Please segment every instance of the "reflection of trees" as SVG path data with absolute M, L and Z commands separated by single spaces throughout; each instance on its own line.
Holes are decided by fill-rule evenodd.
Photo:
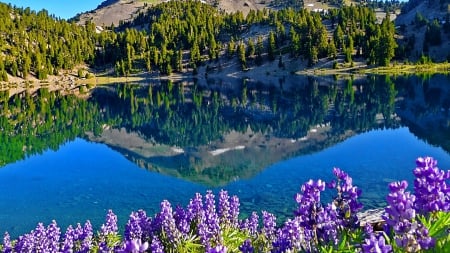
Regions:
M 216 86 L 212 89 L 194 84 L 170 83 L 148 86 L 124 84 L 100 89 L 94 92 L 91 101 L 97 103 L 105 115 L 111 116 L 108 120 L 113 128 L 124 128 L 139 135 L 150 142 L 182 147 L 195 147 L 195 149 L 182 155 L 167 157 L 156 156 L 146 157 L 123 150 L 131 160 L 143 167 L 170 175 L 185 178 L 210 185 L 222 185 L 237 177 L 250 177 L 271 163 L 275 162 L 274 157 L 284 159 L 290 156 L 318 151 L 335 144 L 356 133 L 382 127 L 395 127 L 397 123 L 391 119 L 393 114 L 396 91 L 394 85 L 389 79 L 373 77 L 366 80 L 350 81 L 343 85 L 336 83 L 324 85 L 312 78 L 305 83 L 294 86 L 289 90 L 283 90 L 261 84 L 244 81 L 236 87 L 231 88 Z M 258 134 L 265 136 L 267 143 L 263 149 L 270 147 L 271 157 L 261 158 L 257 164 L 251 160 L 266 153 L 260 151 L 246 149 L 246 152 L 227 153 L 215 158 L 209 157 L 202 148 L 198 149 L 196 147 L 214 145 L 232 131 L 242 133 Z M 324 140 L 312 140 L 310 144 L 289 150 L 289 154 L 273 154 L 284 150 L 274 150 L 270 143 L 272 137 L 284 139 L 298 139 L 307 135 L 311 129 L 319 126 L 327 126 L 328 137 Z M 174 165 L 175 159 L 178 164 Z
M 387 127 L 393 127 L 397 124 L 393 119 L 393 115 L 395 111 L 395 98 L 397 93 L 395 88 L 395 84 L 391 81 L 389 77 L 370 76 L 366 79 L 356 81 L 348 80 L 346 85 L 342 89 L 338 89 L 333 92 L 334 110 L 331 122 L 335 133 L 341 133 L 347 130 L 352 130 L 356 132 L 363 132 L 374 128 Z M 381 122 L 377 121 L 377 114 L 384 120 Z
M 349 81 L 342 87 L 336 84 L 322 85 L 312 78 L 305 84 L 296 86 L 288 91 L 284 91 L 256 83 L 244 82 L 234 90 L 219 89 L 211 90 L 200 86 L 168 83 L 160 86 L 119 85 L 106 95 L 104 90 L 93 94 L 94 100 L 112 117 L 111 122 L 116 122 L 116 127 L 124 127 L 131 131 L 137 131 L 148 139 L 160 143 L 184 147 L 203 145 L 220 138 L 226 133 L 232 131 L 244 132 L 248 129 L 282 138 L 290 138 L 295 139 L 305 136 L 312 127 L 330 122 L 335 134 L 339 134 L 349 130 L 359 132 L 378 127 L 394 126 L 393 117 L 396 92 L 394 83 L 388 78 L 371 77 L 362 81 Z
M 334 134 L 340 134 L 350 129 L 358 132 L 377 127 L 376 114 L 382 113 L 387 121 L 392 113 L 395 94 L 394 84 L 388 80 L 373 77 L 364 82 L 349 82 L 343 87 L 336 85 L 321 85 L 313 79 L 288 91 L 280 90 L 274 87 L 243 81 L 241 85 L 233 89 L 210 89 L 193 84 L 171 83 L 144 86 L 123 84 L 112 87 L 101 88 L 93 92 L 92 97 L 87 100 L 77 98 L 73 96 L 62 96 L 57 92 L 50 92 L 46 89 L 41 89 L 35 94 L 23 93 L 9 97 L 8 92 L 0 92 L 1 113 L 0 117 L 1 164 L 14 161 L 35 153 L 40 153 L 49 148 L 57 149 L 60 144 L 82 135 L 88 130 L 99 134 L 104 124 L 137 132 L 147 139 L 159 143 L 184 147 L 203 145 L 216 140 L 220 140 L 224 134 L 234 131 L 244 133 L 247 129 L 281 138 L 297 139 L 306 135 L 312 126 L 329 122 L 333 128 Z
M 353 134 L 377 128 L 396 127 L 395 113 L 399 114 L 415 134 L 437 145 L 442 145 L 448 150 L 450 145 L 442 142 L 450 139 L 448 120 L 450 93 L 446 85 L 436 85 L 433 79 L 408 79 L 371 76 L 367 78 L 324 84 L 312 78 L 287 90 L 245 81 L 233 88 L 218 85 L 213 88 L 183 83 L 165 83 L 161 85 L 141 85 L 123 84 L 98 88 L 94 91 L 89 99 L 82 99 L 72 96 L 62 96 L 58 93 L 42 89 L 36 94 L 23 93 L 10 97 L 7 92 L 0 92 L 0 161 L 3 165 L 36 153 L 41 153 L 48 148 L 56 149 L 63 143 L 89 131 L 99 135 L 105 125 L 115 129 L 123 128 L 136 133 L 149 142 L 184 147 L 196 147 L 219 141 L 227 134 L 233 131 L 241 133 L 258 133 L 270 140 L 271 136 L 279 138 L 296 139 L 306 136 L 313 127 L 329 125 L 327 132 L 328 139 L 312 145 L 309 152 L 321 150 Z M 199 180 L 218 182 L 226 179 L 231 180 L 244 172 L 256 171 L 249 167 L 249 158 L 230 153 L 217 165 L 211 160 L 204 164 L 200 154 L 181 156 L 177 158 L 184 165 L 174 169 L 171 175 L 186 177 L 196 174 Z M 169 165 L 174 163 L 163 157 L 152 158 L 136 157 L 142 163 L 155 161 Z M 434 124 L 420 124 L 416 122 L 438 122 Z M 291 149 L 289 155 L 299 154 Z M 234 159 L 235 165 L 228 164 Z M 299 153 L 309 153 L 306 149 Z
M 57 92 L 50 92 L 46 89 L 41 89 L 35 94 L 30 94 L 26 92 L 15 95 L 10 98 L 8 92 L 0 92 L 0 166 L 22 159 L 30 155 L 40 153 L 48 149 L 56 150 L 61 144 L 78 136 L 82 135 L 87 131 L 100 132 L 99 125 L 99 112 L 95 105 L 71 95 L 66 96 L 62 96 Z

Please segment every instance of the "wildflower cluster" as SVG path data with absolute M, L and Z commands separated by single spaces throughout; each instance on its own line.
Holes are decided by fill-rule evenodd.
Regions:
M 436 167 L 437 161 L 430 157 L 420 158 L 416 160 L 417 167 L 413 172 L 415 176 L 414 185 L 414 195 L 406 190 L 408 185 L 407 181 L 395 182 L 389 184 L 390 192 L 387 197 L 388 206 L 385 209 L 385 214 L 383 217 L 386 222 L 385 228 L 387 236 L 394 239 L 393 245 L 400 250 L 406 252 L 417 252 L 428 249 L 434 248 L 436 244 L 436 239 L 431 236 L 429 232 L 430 226 L 426 227 L 424 223 L 430 224 L 437 221 L 436 216 L 437 212 L 442 211 L 448 214 L 450 202 L 450 190 L 447 185 L 450 175 L 450 171 L 445 172 Z M 445 242 L 449 238 L 438 238 Z M 446 224 L 447 230 L 450 224 Z
M 450 211 L 450 187 L 446 184 L 450 178 L 450 171 L 441 171 L 437 166 L 437 161 L 430 157 L 425 158 L 418 158 L 416 161 L 417 168 L 413 172 L 416 178 L 414 182 L 414 189 L 416 196 L 415 208 L 419 213 L 423 214 L 436 211 Z
M 439 170 L 436 166 L 436 161 L 428 157 L 418 159 L 415 171 L 414 194 L 407 191 L 408 184 L 404 181 L 391 183 L 384 215 L 385 231 L 375 231 L 369 223 L 361 228 L 356 214 L 363 208 L 358 199 L 361 193 L 347 173 L 337 168 L 333 170 L 336 179 L 329 182 L 310 180 L 301 186 L 301 192 L 294 197 L 298 205 L 293 217 L 278 226 L 276 216 L 266 211 L 260 213 L 254 212 L 244 220 L 239 218 L 239 200 L 237 196 L 229 196 L 225 190 L 219 191 L 217 204 L 215 195 L 210 190 L 203 196 L 198 192 L 185 208 L 178 206 L 174 208 L 168 200 L 161 201 L 160 211 L 150 218 L 143 210 L 132 212 L 125 226 L 123 237 L 118 234 L 117 217 L 110 209 L 107 214 L 105 222 L 95 236 L 89 220 L 83 225 L 69 226 L 63 235 L 55 221 L 46 227 L 40 222 L 35 229 L 13 241 L 7 232 L 0 247 L 0 252 L 133 252 L 203 252 L 214 253 L 237 252 L 251 253 L 256 252 L 417 252 L 432 248 L 440 252 L 450 247 L 448 232 L 450 221 L 449 207 L 450 203 L 450 191 L 447 185 L 450 173 Z M 336 192 L 331 203 L 321 203 L 321 195 L 327 188 Z

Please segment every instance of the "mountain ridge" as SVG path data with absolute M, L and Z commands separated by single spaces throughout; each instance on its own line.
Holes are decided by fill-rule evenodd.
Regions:
M 112 23 L 115 27 L 122 22 L 129 21 L 136 17 L 141 13 L 145 12 L 151 6 L 170 1 L 171 0 L 106 0 L 99 4 L 99 5 L 96 9 L 79 14 L 71 19 L 82 25 L 89 21 L 94 23 L 99 26 L 110 26 Z M 199 0 L 199 2 L 205 3 L 215 7 L 219 10 L 224 12 L 231 13 L 239 11 L 246 15 L 248 14 L 250 10 L 275 9 L 279 9 L 289 7 L 299 8 L 300 6 L 295 1 L 283 0 L 247 0 L 243 1 L 239 0 Z M 330 8 L 330 6 L 335 6 L 334 4 L 322 2 L 318 0 L 304 0 L 304 8 L 314 11 L 326 9 Z

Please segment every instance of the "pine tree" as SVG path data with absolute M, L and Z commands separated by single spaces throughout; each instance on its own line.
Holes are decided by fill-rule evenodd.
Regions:
M 394 24 L 390 21 L 389 14 L 387 14 L 385 19 L 383 19 L 381 26 L 381 34 L 379 40 L 377 51 L 378 54 L 377 59 L 377 64 L 381 66 L 389 66 L 390 60 L 394 57 L 395 53 L 395 48 L 398 47 L 394 37 L 395 33 L 395 29 Z
M 233 38 L 232 38 L 229 43 L 228 45 L 228 49 L 227 51 L 228 57 L 231 57 L 229 58 L 233 57 L 233 56 L 235 52 L 235 48 L 236 46 Z
M 246 63 L 246 50 L 244 42 L 240 41 L 238 48 L 238 54 L 239 60 L 241 64 L 242 68 L 243 69 L 245 70 L 247 68 Z
M 249 39 L 247 49 L 247 57 L 253 57 L 255 53 L 255 45 L 252 39 Z
M 268 53 L 268 57 L 270 61 L 276 60 L 275 59 L 276 43 L 275 38 L 275 34 L 271 31 L 269 34 L 269 38 Z

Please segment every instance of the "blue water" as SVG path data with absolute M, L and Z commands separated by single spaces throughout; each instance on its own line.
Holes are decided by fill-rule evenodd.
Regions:
M 103 222 L 107 210 L 112 209 L 119 217 L 119 224 L 123 227 L 131 211 L 141 209 L 152 215 L 158 211 L 160 201 L 167 198 L 173 205 L 180 204 L 185 206 L 196 191 L 205 194 L 207 187 L 141 169 L 118 153 L 105 145 L 88 142 L 82 139 L 77 139 L 60 147 L 58 151 L 49 151 L 6 166 L 0 169 L 0 232 L 7 231 L 14 237 L 34 229 L 38 222 L 49 223 L 55 219 L 64 232 L 69 224 L 83 223 L 89 219 L 97 230 Z M 363 200 L 368 208 L 383 206 L 388 182 L 404 179 L 413 180 L 412 170 L 415 166 L 414 160 L 419 156 L 432 156 L 436 158 L 441 169 L 450 169 L 450 155 L 440 148 L 431 146 L 412 135 L 406 127 L 393 130 L 376 130 L 352 137 L 341 143 L 315 154 L 297 157 L 272 165 L 251 179 L 235 181 L 224 187 L 232 194 L 238 195 L 241 200 L 241 209 L 244 214 L 253 211 L 268 210 L 282 217 L 291 214 L 295 207 L 294 196 L 301 184 L 309 179 L 332 179 L 332 167 L 339 167 L 353 176 L 354 181 L 363 191 Z

